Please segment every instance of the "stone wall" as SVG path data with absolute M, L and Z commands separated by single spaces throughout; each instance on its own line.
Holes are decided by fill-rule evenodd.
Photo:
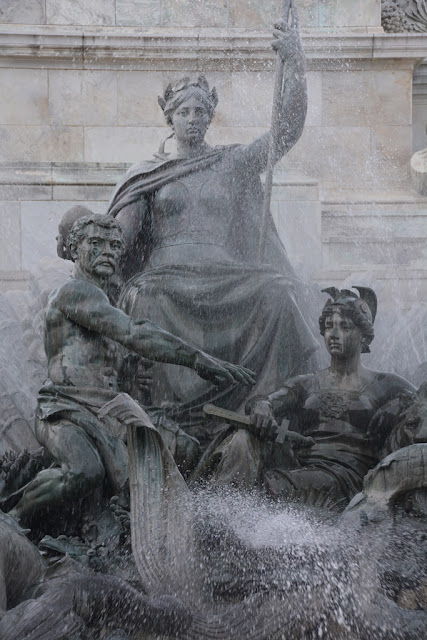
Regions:
M 89 31 L 76 28 L 33 27 L 31 35 L 28 28 L 15 26 L 0 30 L 0 82 L 3 89 L 0 96 L 0 160 L 16 162 L 135 162 L 151 156 L 168 133 L 157 99 L 169 81 L 185 73 L 204 73 L 217 88 L 220 100 L 208 137 L 210 143 L 245 143 L 260 135 L 269 126 L 274 78 L 274 60 L 269 48 L 270 35 L 264 33 L 240 32 L 205 33 L 203 39 L 193 32 L 179 35 L 149 34 L 143 36 L 128 28 Z M 296 167 L 326 184 L 348 188 L 398 186 L 403 188 L 408 184 L 412 117 L 411 108 L 412 70 L 427 36 L 385 36 L 381 33 L 348 36 L 311 33 L 303 35 L 308 58 L 309 110 L 303 137 L 283 162 L 283 168 Z
M 26 279 L 42 255 L 53 255 L 55 227 L 63 211 L 76 202 L 87 202 L 97 211 L 103 211 L 112 189 L 128 164 L 150 157 L 169 133 L 156 100 L 169 81 L 188 73 L 204 73 L 217 88 L 220 100 L 208 137 L 211 144 L 247 143 L 265 131 L 270 123 L 275 59 L 270 47 L 272 23 L 280 13 L 280 0 L 91 0 L 4 0 L 0 5 L 0 218 L 1 231 L 0 269 L 3 288 L 26 286 Z M 297 0 L 308 67 L 309 110 L 304 135 L 278 168 L 271 210 L 291 258 L 303 272 L 323 281 L 331 277 L 338 281 L 362 266 L 385 282 L 384 273 L 410 272 L 417 281 L 426 281 L 419 253 L 393 251 L 402 242 L 400 216 L 416 221 L 427 207 L 425 201 L 411 192 L 409 163 L 412 152 L 412 73 L 427 51 L 427 35 L 384 34 L 381 25 L 381 0 Z M 354 242 L 342 222 L 354 204 L 358 203 Z M 385 219 L 386 237 L 381 234 L 381 225 L 376 225 L 378 212 L 397 212 Z M 361 251 L 370 228 L 376 243 Z M 418 234 L 418 222 L 407 226 L 406 234 Z
M 191 27 L 225 27 L 259 29 L 265 27 L 270 27 L 281 11 L 282 0 L 2 0 L 0 7 L 0 23 L 30 24 L 37 25 L 82 25 L 101 26 L 162 27 L 184 28 Z M 355 28 L 380 25 L 381 0 L 298 0 L 297 4 L 301 20 L 303 26 L 329 29 L 342 26 Z

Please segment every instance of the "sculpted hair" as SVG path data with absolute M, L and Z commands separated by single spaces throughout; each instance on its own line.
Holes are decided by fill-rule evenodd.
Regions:
M 68 245 L 68 237 L 74 223 L 79 219 L 85 216 L 93 215 L 92 211 L 86 207 L 81 205 L 75 205 L 64 213 L 58 226 L 57 247 L 57 256 L 65 260 L 72 260 Z
M 165 91 L 164 96 L 159 96 L 158 101 L 164 113 L 166 121 L 168 125 L 172 125 L 172 116 L 174 112 L 181 104 L 192 96 L 196 97 L 204 105 L 211 121 L 218 101 L 217 93 L 215 87 L 211 91 L 205 76 L 199 76 L 197 78 L 183 77 L 173 88 L 170 83 Z
M 93 224 L 103 228 L 111 229 L 115 229 L 119 232 L 120 238 L 124 246 L 124 240 L 122 230 L 119 224 L 114 217 L 108 215 L 96 214 L 90 214 L 79 219 L 74 223 L 68 236 L 68 245 L 69 247 L 78 245 L 83 239 L 85 237 L 86 229 L 89 225 Z
M 326 319 L 336 312 L 350 319 L 361 332 L 363 341 L 361 353 L 370 353 L 369 345 L 372 341 L 374 337 L 374 330 L 373 323 L 368 320 L 359 310 L 353 302 L 349 302 L 346 304 L 336 304 L 330 299 L 323 308 L 319 321 L 320 334 L 324 337 Z

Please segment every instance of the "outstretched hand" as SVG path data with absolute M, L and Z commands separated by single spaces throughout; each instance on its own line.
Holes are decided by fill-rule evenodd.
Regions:
M 299 30 L 299 20 L 297 11 L 293 1 L 291 0 L 290 7 L 290 22 L 283 19 L 277 21 L 274 25 L 273 35 L 275 39 L 271 44 L 273 49 L 278 52 L 283 61 L 302 56 L 303 52 Z
M 255 373 L 249 369 L 240 365 L 235 365 L 210 356 L 203 352 L 198 353 L 195 361 L 194 368 L 198 375 L 203 378 L 217 384 L 227 381 L 232 384 L 239 383 L 246 385 L 251 385 L 255 384 Z

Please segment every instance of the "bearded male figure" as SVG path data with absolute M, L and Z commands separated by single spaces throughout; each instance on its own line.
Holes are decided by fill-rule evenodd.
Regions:
M 73 225 L 68 240 L 71 255 L 75 263 L 75 275 L 51 294 L 47 308 L 45 344 L 48 361 L 49 380 L 41 389 L 38 401 L 36 436 L 60 466 L 41 471 L 27 486 L 22 497 L 11 514 L 23 521 L 43 507 L 70 503 L 92 493 L 108 477 L 111 493 L 119 495 L 126 483 L 128 476 L 126 438 L 126 425 L 142 423 L 152 425 L 147 415 L 128 395 L 119 393 L 118 376 L 120 352 L 116 343 L 146 358 L 191 367 L 201 376 L 216 383 L 225 379 L 230 383 L 252 384 L 254 380 L 249 370 L 211 357 L 145 319 L 135 321 L 111 304 L 106 293 L 124 247 L 120 226 L 115 219 L 106 216 L 92 215 L 81 218 Z

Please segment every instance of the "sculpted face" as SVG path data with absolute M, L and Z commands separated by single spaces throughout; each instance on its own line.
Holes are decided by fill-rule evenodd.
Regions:
M 341 359 L 348 359 L 361 352 L 362 342 L 362 334 L 359 328 L 354 324 L 352 320 L 338 311 L 334 311 L 331 316 L 328 316 L 325 320 L 324 338 L 326 347 L 331 356 Z
M 195 96 L 191 96 L 180 104 L 172 114 L 172 127 L 175 133 L 176 139 L 189 144 L 196 144 L 202 142 L 210 123 L 211 117 L 205 105 Z
M 95 224 L 90 224 L 86 228 L 84 237 L 73 250 L 73 255 L 81 270 L 87 274 L 99 278 L 109 278 L 114 274 L 117 268 L 119 260 L 123 250 L 123 243 L 117 229 L 111 228 L 111 229 L 102 227 Z

